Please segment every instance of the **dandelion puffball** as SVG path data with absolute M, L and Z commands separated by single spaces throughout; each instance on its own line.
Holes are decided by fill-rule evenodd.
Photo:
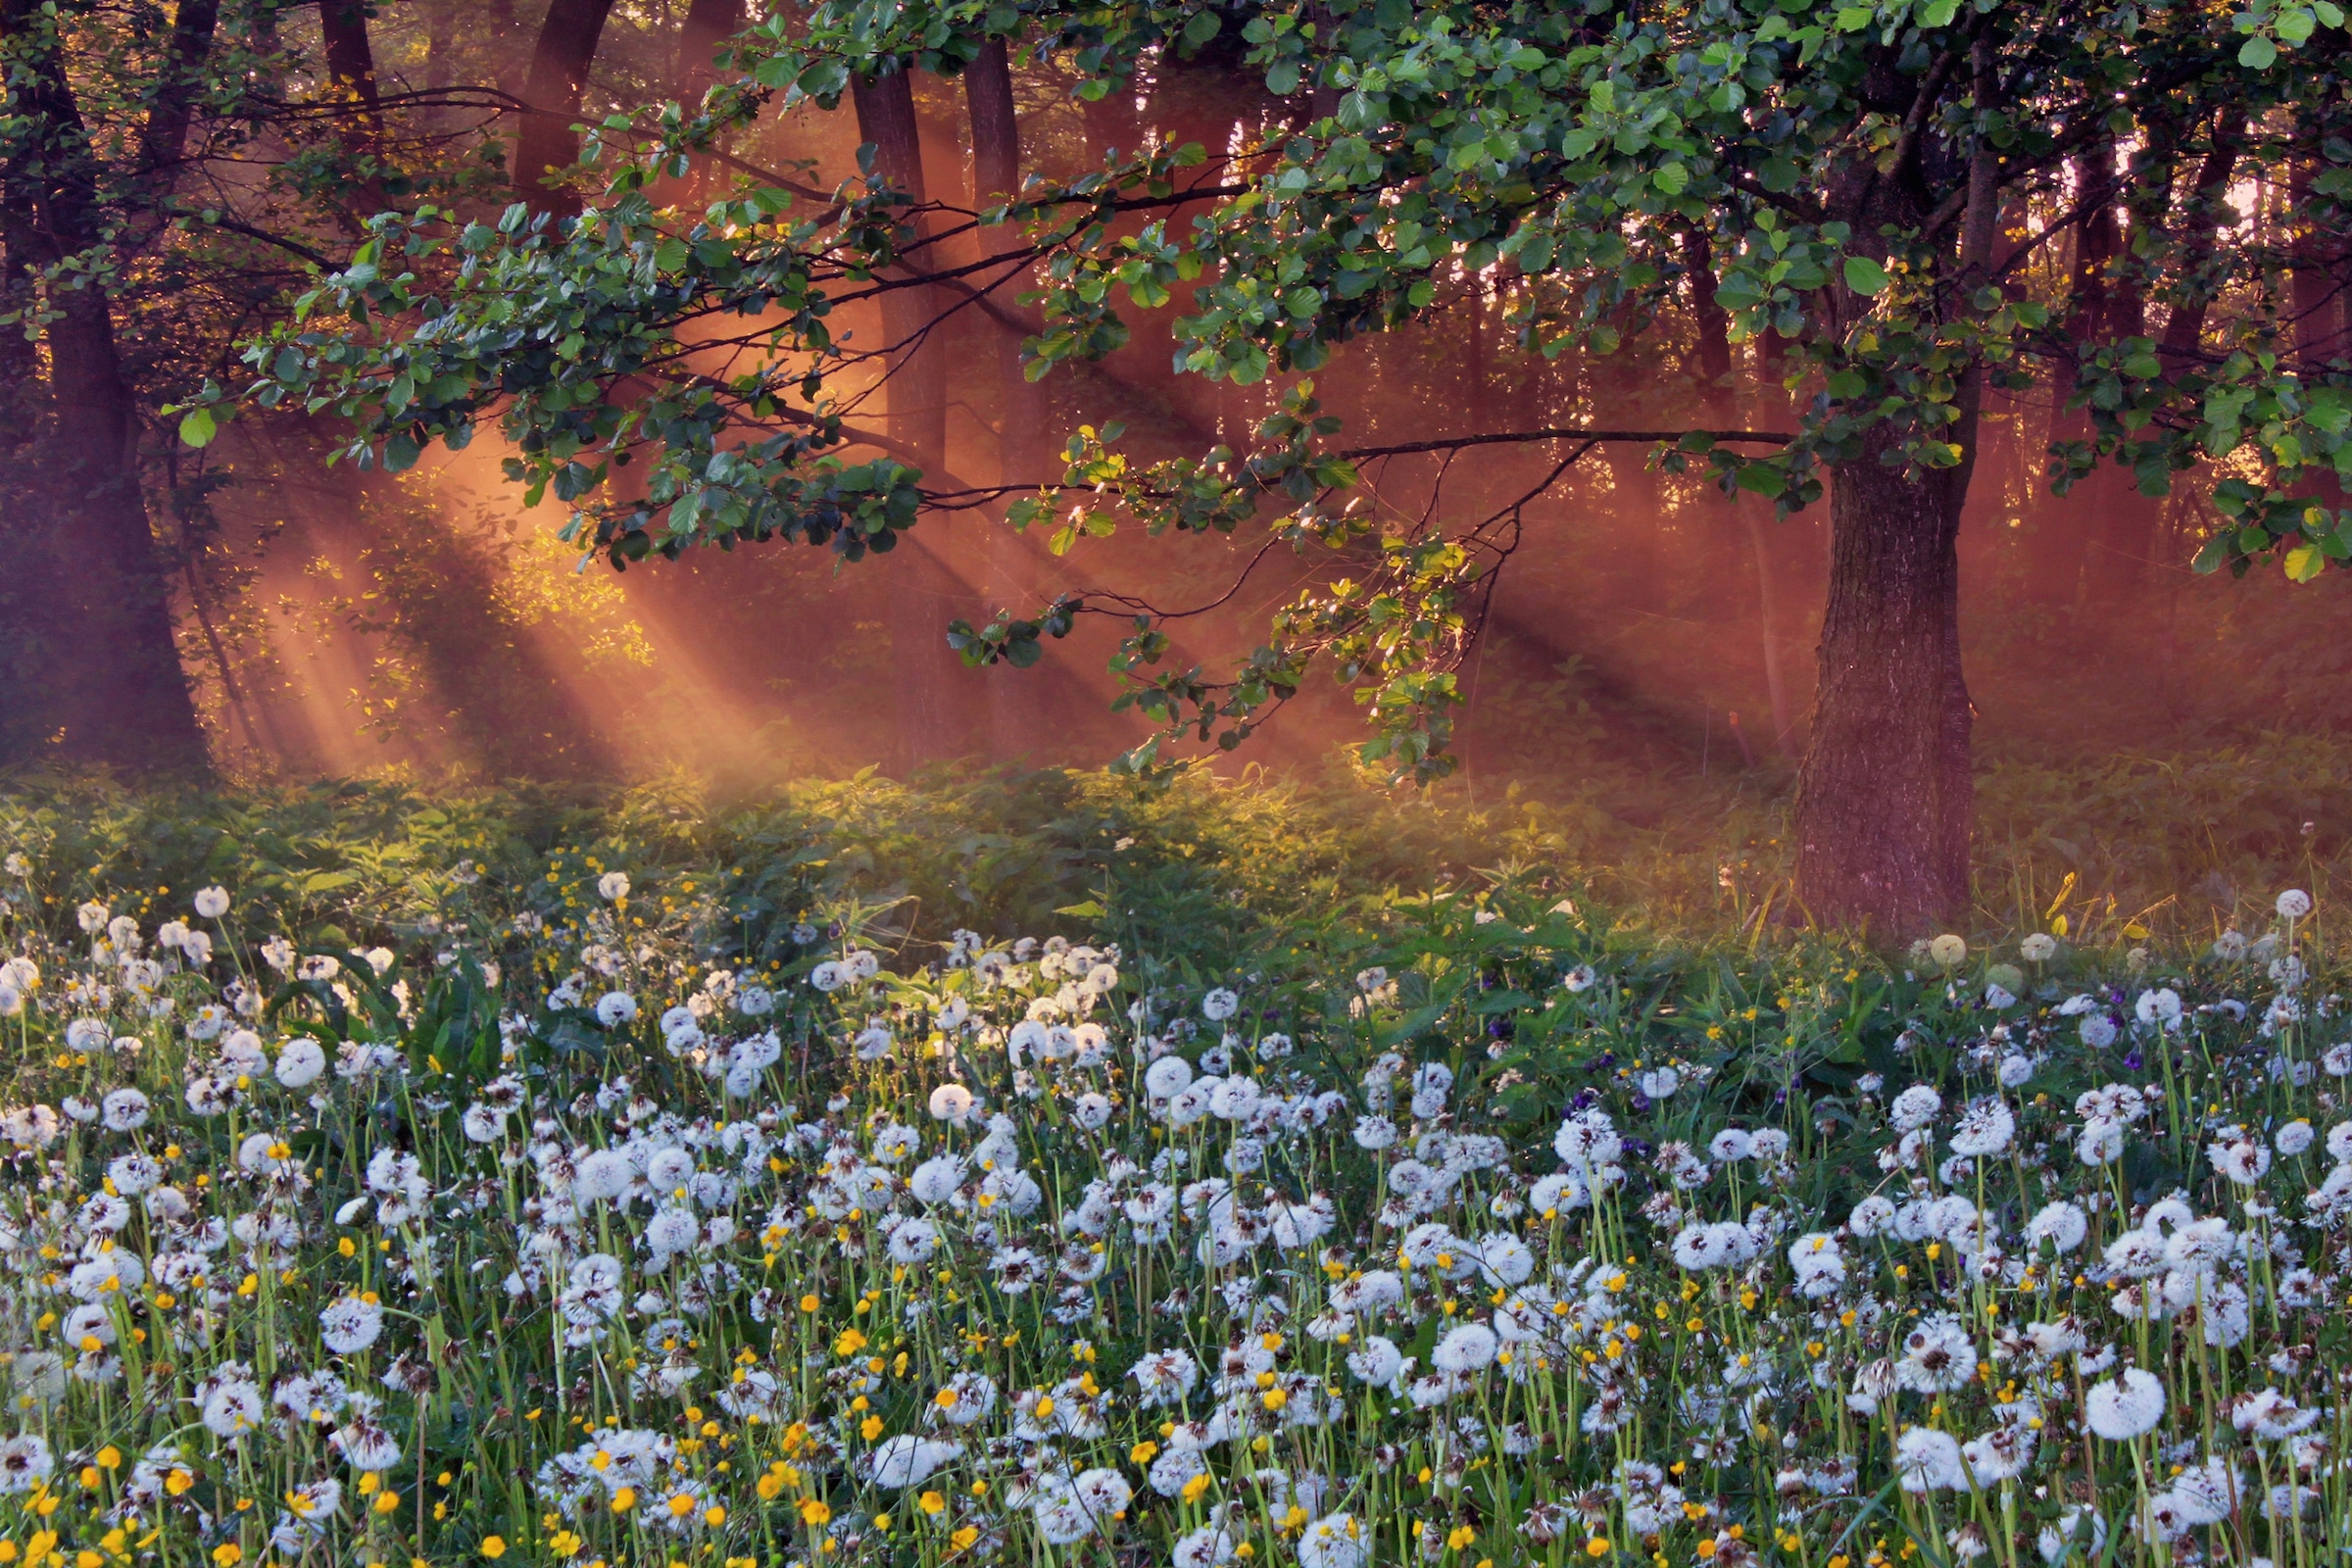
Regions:
M 2124 1370 L 2117 1378 L 2101 1381 L 2089 1390 L 2086 1404 L 2087 1422 L 2093 1434 L 2112 1442 L 2128 1442 L 2153 1430 L 2163 1415 L 2167 1399 L 2162 1383 L 2149 1372 L 2136 1367 Z

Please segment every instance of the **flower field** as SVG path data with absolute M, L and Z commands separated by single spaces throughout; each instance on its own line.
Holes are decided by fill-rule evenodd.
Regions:
M 10 856 L 0 1019 L 11 1049 L 0 1218 L 0 1563 L 761 1565 L 881 1564 L 1723 1565 L 2341 1563 L 2352 1546 L 2349 1039 L 2310 898 L 2191 953 L 1952 935 L 1885 959 L 1831 943 L 1647 944 L 1555 890 L 1401 901 L 1224 963 L 1139 944 L 1114 875 L 1048 940 L 950 929 L 924 942 L 790 879 L 565 851 L 506 878 L 454 856 L 381 908 L 323 917 L 219 886 L 97 888 L 73 865 Z

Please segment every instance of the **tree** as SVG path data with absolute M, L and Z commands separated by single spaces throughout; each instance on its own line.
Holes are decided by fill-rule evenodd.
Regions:
M 125 173 L 108 167 L 86 122 L 68 66 L 69 41 L 78 17 L 30 0 L 0 3 L 0 48 L 5 50 L 11 99 L 0 183 L 0 241 L 6 244 L 16 319 L 35 322 L 47 353 L 48 451 L 29 465 L 38 481 L 15 498 L 47 514 L 15 522 L 21 544 L 44 536 L 58 541 L 46 571 L 21 556 L 18 565 L 65 600 L 41 607 L 75 641 L 72 650 L 18 684 L 18 745 L 26 712 L 70 756 L 123 764 L 185 765 L 203 760 L 203 741 L 174 646 L 165 564 L 159 557 L 139 477 L 140 408 L 122 363 L 110 307 L 109 187 L 117 178 L 150 187 L 178 163 L 198 70 L 210 48 L 218 12 L 203 0 L 184 5 L 162 52 L 162 70 L 142 120 L 138 166 Z
M 578 193 L 564 177 L 579 160 L 580 142 L 572 126 L 579 115 L 588 76 L 613 0 L 551 0 L 533 50 L 524 95 L 526 103 L 515 141 L 513 164 L 516 193 L 539 210 L 569 216 L 581 210 Z
M 1190 285 L 1174 326 L 1184 371 L 1243 385 L 1289 380 L 1253 451 L 1131 465 L 1108 427 L 1080 432 L 1063 466 L 1009 509 L 1014 528 L 1054 520 L 1056 549 L 1137 522 L 1153 531 L 1235 530 L 1272 513 L 1268 547 L 1334 551 L 1347 572 L 1300 595 L 1226 676 L 1166 668 L 1166 607 L 1076 601 L 952 633 L 968 660 L 1027 662 L 1081 611 L 1135 616 L 1117 664 L 1163 734 L 1128 762 L 1161 766 L 1176 737 L 1238 745 L 1321 663 L 1357 691 L 1376 731 L 1362 752 L 1402 779 L 1443 773 L 1459 666 L 1524 521 L 1526 496 L 1483 516 L 1382 517 L 1348 496 L 1364 462 L 1399 452 L 1545 443 L 1566 466 L 1600 443 L 1631 441 L 1788 511 L 1828 500 L 1834 546 L 1812 717 L 1794 810 L 1801 899 L 1820 919 L 1908 934 L 1959 912 L 1968 901 L 1972 709 L 1960 658 L 1956 541 L 1988 402 L 2043 385 L 2088 421 L 2050 453 L 2060 488 L 2113 466 L 2149 495 L 2190 482 L 2231 520 L 2198 558 L 2207 570 L 2275 557 L 2299 581 L 2352 556 L 2345 515 L 2309 498 L 2311 473 L 2352 474 L 2345 367 L 2296 358 L 2291 291 L 2273 287 L 2310 248 L 2223 232 L 2231 180 L 2298 174 L 2316 225 L 2340 229 L 2352 174 L 2337 5 L 2025 12 L 1984 0 L 1717 0 L 1683 8 L 1397 3 L 1258 7 L 1241 24 L 1250 66 L 1298 113 L 1240 158 L 1204 168 L 1200 149 L 1147 148 L 1101 174 L 1027 190 L 1008 212 L 1047 277 L 1031 371 L 1103 355 L 1127 339 L 1121 308 L 1158 310 Z M 886 459 L 847 465 L 827 316 L 837 304 L 923 288 L 951 312 L 973 290 L 905 239 L 926 203 L 876 160 L 876 179 L 798 216 L 779 190 L 691 216 L 653 209 L 645 180 L 771 99 L 830 103 L 910 69 L 955 74 L 1000 37 L 1083 74 L 1082 98 L 1100 103 L 1147 57 L 1184 56 L 1233 24 L 1206 3 L 1011 9 L 834 0 L 797 24 L 776 17 L 738 44 L 739 84 L 667 129 L 648 115 L 634 156 L 611 136 L 611 203 L 561 230 L 387 224 L 363 272 L 329 280 L 313 321 L 253 349 L 257 400 L 311 399 L 357 421 L 352 451 L 397 462 L 495 415 L 521 446 L 517 476 L 574 505 L 573 537 L 621 559 L 791 534 L 857 556 L 892 541 L 920 515 L 987 499 Z M 1728 430 L 1696 409 L 1683 427 L 1479 430 L 1373 450 L 1340 446 L 1310 378 L 1345 373 L 1347 342 L 1426 319 L 1450 270 L 1516 270 L 1511 324 L 1528 350 L 1607 355 L 1669 317 L 1691 272 L 1693 234 L 1704 238 L 1727 341 L 1778 359 L 1808 399 L 1785 429 Z M 2175 199 L 2135 206 L 2132 239 L 2085 280 L 2151 302 L 2162 328 L 2114 311 L 2055 313 L 2017 282 L 2020 261 L 2104 210 L 2070 198 L 2070 170 L 2132 138 L 2187 180 Z M 753 309 L 767 314 L 729 344 L 765 358 L 726 382 L 675 368 L 678 329 Z M 655 466 L 640 497 L 598 490 L 622 458 Z M 2040 215 L 2024 245 L 1999 244 L 2005 213 Z

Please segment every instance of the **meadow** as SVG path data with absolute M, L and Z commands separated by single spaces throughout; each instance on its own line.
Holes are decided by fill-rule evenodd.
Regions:
M 1427 801 L 1197 780 L 1147 793 L 1088 774 L 812 783 L 720 804 L 677 782 L 606 795 L 350 784 L 177 797 L 56 780 L 0 790 L 0 1027 L 9 1039 L 0 1216 L 0 1564 L 250 1564 L 1078 1565 L 1516 1568 L 1520 1565 L 2323 1564 L 2350 1550 L 2351 1051 L 2332 942 L 2337 760 L 2323 741 L 2271 741 L 2237 757 L 1989 775 L 1979 914 L 1968 928 L 1891 947 L 1805 930 L 1770 805 L 1728 792 L 1682 823 L 1639 822 L 1605 803 Z

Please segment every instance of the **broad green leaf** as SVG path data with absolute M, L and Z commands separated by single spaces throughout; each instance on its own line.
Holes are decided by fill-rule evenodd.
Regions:
M 1889 278 L 1883 266 L 1870 258 L 1856 256 L 1846 258 L 1843 264 L 1843 275 L 1846 285 L 1857 294 L 1874 297 L 1886 287 Z
M 211 407 L 200 407 L 186 414 L 179 423 L 179 437 L 184 444 L 193 448 L 204 448 L 216 437 L 218 425 L 216 416 Z

